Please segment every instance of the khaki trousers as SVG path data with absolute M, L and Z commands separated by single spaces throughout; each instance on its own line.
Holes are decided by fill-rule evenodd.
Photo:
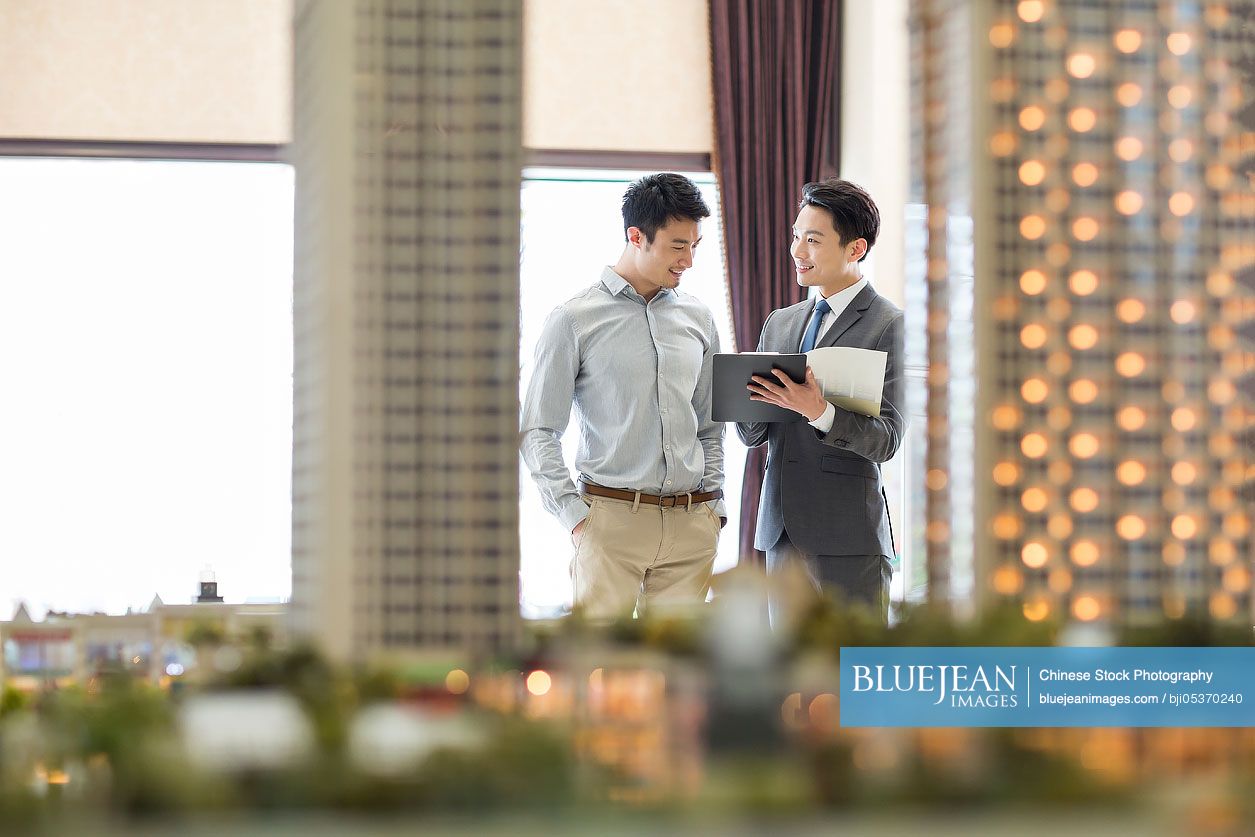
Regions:
M 634 607 L 643 613 L 647 608 L 699 605 L 705 601 L 709 589 L 721 522 L 707 503 L 669 508 L 585 495 L 590 511 L 571 566 L 575 604 L 591 619 L 607 619 L 631 615 Z

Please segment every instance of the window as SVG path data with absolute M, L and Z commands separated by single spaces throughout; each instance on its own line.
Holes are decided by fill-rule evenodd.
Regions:
M 602 267 L 616 261 L 624 245 L 620 201 L 629 183 L 646 172 L 536 168 L 525 170 L 522 194 L 521 309 L 520 394 L 524 393 L 531 374 L 536 342 L 548 314 L 556 306 L 598 280 Z M 544 509 L 530 473 L 520 467 L 521 596 L 524 616 L 536 618 L 556 615 L 571 605 L 569 563 L 572 553 L 569 533 Z M 713 216 L 702 223 L 703 242 L 691 270 L 687 272 L 681 290 L 700 298 L 715 314 L 723 352 L 734 350 L 724 272 L 718 196 L 713 174 L 689 174 L 701 190 Z M 725 483 L 729 520 L 721 535 L 714 571 L 728 570 L 737 563 L 740 496 L 745 450 L 732 428 L 725 429 Z M 573 471 L 579 431 L 574 416 L 562 440 L 569 468 Z
M 0 385 L 7 407 L 0 412 L 0 501 L 7 522 L 0 529 L 0 554 L 6 556 L 0 599 L 3 617 L 18 596 L 29 599 L 35 618 L 45 609 L 118 612 L 146 605 L 157 592 L 165 601 L 189 601 L 203 565 L 213 564 L 227 598 L 287 596 L 290 589 L 290 517 L 293 171 L 279 164 L 75 159 L 0 158 Z

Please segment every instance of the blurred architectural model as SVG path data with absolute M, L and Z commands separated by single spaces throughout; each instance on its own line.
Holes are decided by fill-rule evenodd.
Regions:
M 245 643 L 264 635 L 271 642 L 283 642 L 286 634 L 288 605 L 284 603 L 229 604 L 220 602 L 168 605 L 156 596 L 147 609 L 122 615 L 49 613 L 40 621 L 32 620 L 25 605 L 21 605 L 10 621 L 0 622 L 0 683 L 25 691 L 87 683 L 93 676 L 106 672 L 121 672 L 162 685 L 195 669 L 199 651 L 221 643 Z
M 510 645 L 519 628 L 517 430 L 521 7 L 508 0 L 296 3 L 294 162 L 296 166 L 295 391 L 293 482 L 293 626 L 338 660 L 385 654 L 492 652 Z

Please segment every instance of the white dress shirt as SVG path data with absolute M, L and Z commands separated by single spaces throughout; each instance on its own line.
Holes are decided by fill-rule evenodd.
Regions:
M 822 341 L 823 337 L 856 296 L 867 286 L 869 280 L 865 277 L 860 279 L 852 285 L 826 298 L 831 310 L 826 314 L 821 322 L 816 344 Z M 814 428 L 824 434 L 828 433 L 832 426 L 835 416 L 835 406 L 828 402 L 823 415 L 808 423 Z

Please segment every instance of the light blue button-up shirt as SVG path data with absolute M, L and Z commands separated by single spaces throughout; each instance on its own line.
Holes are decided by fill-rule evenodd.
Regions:
M 693 296 L 663 288 L 648 302 L 608 266 L 599 282 L 551 312 L 536 347 L 534 370 L 524 399 L 521 424 L 521 453 L 539 488 L 544 505 L 570 532 L 589 512 L 565 464 L 560 441 L 574 404 L 581 436 L 575 465 L 587 480 L 602 486 L 665 495 L 721 489 L 723 484 L 723 424 L 711 420 L 713 357 L 720 349 L 712 312 Z M 718 516 L 727 517 L 723 501 L 711 504 Z

